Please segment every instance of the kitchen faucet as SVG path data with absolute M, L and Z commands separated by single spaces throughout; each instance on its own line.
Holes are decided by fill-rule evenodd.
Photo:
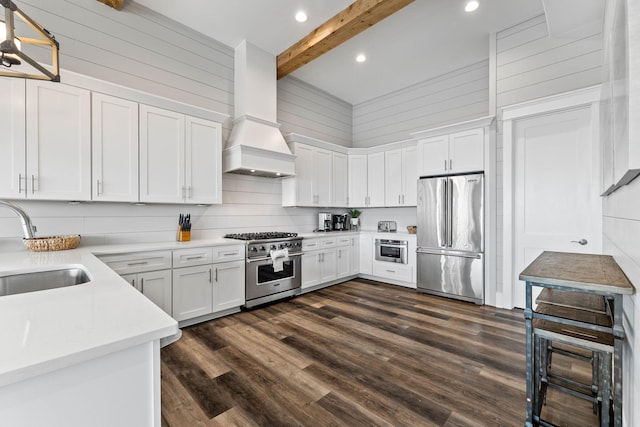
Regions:
M 25 238 L 30 239 L 35 238 L 36 226 L 32 225 L 31 220 L 27 213 L 18 206 L 6 201 L 0 200 L 0 205 L 6 206 L 17 214 L 20 218 Z

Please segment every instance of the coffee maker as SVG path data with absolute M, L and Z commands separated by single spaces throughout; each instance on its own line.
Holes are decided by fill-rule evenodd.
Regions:
M 333 230 L 338 231 L 343 231 L 347 229 L 348 221 L 347 219 L 348 215 L 346 214 L 341 214 L 337 215 L 333 215 L 332 218 L 332 222 Z
M 331 231 L 332 229 L 332 214 L 328 212 L 320 212 L 318 215 L 318 231 Z

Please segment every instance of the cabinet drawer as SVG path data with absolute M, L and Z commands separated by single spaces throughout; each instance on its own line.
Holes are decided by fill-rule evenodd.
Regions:
M 171 251 L 155 251 L 153 252 L 142 252 L 100 256 L 99 258 L 108 266 L 113 270 L 120 275 L 167 269 L 172 268 L 172 258 Z
M 211 264 L 213 259 L 213 252 L 211 247 L 203 247 L 205 248 L 182 249 L 173 251 L 173 264 L 174 268 L 178 268 L 199 265 Z
M 312 239 L 306 240 L 308 239 L 303 239 L 302 244 L 302 249 L 303 251 L 307 251 L 316 250 L 321 248 L 320 239 Z
M 344 236 L 342 237 L 338 237 L 336 240 L 336 246 L 340 247 L 345 246 L 350 246 L 352 237 L 348 236 Z
M 412 266 L 405 264 L 386 262 L 374 261 L 373 266 L 373 275 L 384 278 L 394 279 L 399 281 L 408 282 L 412 282 Z
M 324 248 L 336 247 L 337 238 L 326 238 L 321 240 L 321 247 Z
M 245 260 L 246 245 L 226 245 L 224 246 L 216 246 L 212 247 L 213 257 L 213 263 L 232 261 L 237 260 Z

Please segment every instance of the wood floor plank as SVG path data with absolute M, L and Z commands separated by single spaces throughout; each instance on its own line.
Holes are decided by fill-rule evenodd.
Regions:
M 202 426 L 466 426 L 518 426 L 524 424 L 525 398 L 524 320 L 522 310 L 502 310 L 419 293 L 411 289 L 365 280 L 353 280 L 271 305 L 217 319 L 184 329 L 181 340 L 162 349 L 162 427 Z M 590 403 L 551 389 L 543 415 L 557 424 L 568 427 L 598 425 Z M 554 355 L 554 369 L 583 380 L 591 378 L 589 363 Z

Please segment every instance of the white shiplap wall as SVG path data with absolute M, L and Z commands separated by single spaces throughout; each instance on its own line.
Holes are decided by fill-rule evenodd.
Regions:
M 587 25 L 559 38 L 549 38 L 545 16 L 541 15 L 497 33 L 496 54 L 496 86 L 498 107 L 509 105 L 599 84 L 601 80 L 602 56 L 602 29 L 600 24 Z
M 434 78 L 357 105 L 353 106 L 353 147 L 365 148 L 410 138 L 410 133 L 481 117 L 488 115 L 489 105 L 489 60 L 480 62 L 454 71 L 445 75 Z
M 283 134 L 294 133 L 348 147 L 352 147 L 352 109 L 351 105 L 292 76 L 288 76 L 278 81 L 277 98 L 278 109 L 277 113 L 278 121 L 281 125 L 280 129 Z
M 560 38 L 549 38 L 545 16 L 540 15 L 496 34 L 496 65 L 497 117 L 501 118 L 500 108 L 510 105 L 600 84 L 602 78 L 603 46 L 602 29 L 600 25 L 591 25 L 583 27 Z M 498 122 L 496 162 L 497 228 L 497 292 L 503 291 L 502 269 L 503 265 L 502 243 L 503 235 L 503 147 L 502 128 Z
M 231 115 L 233 111 L 233 49 L 130 1 L 126 2 L 122 11 L 117 11 L 95 0 L 22 0 L 19 5 L 25 12 L 52 32 L 60 43 L 60 60 L 63 82 L 67 70 L 184 103 Z M 83 234 L 83 244 L 173 240 L 179 212 L 190 212 L 194 220 L 193 238 L 221 236 L 227 232 L 269 230 L 310 231 L 316 226 L 316 209 L 281 208 L 281 183 L 276 180 L 227 174 L 223 178 L 223 205 L 204 207 L 172 205 L 154 205 L 138 206 L 120 203 L 84 203 L 73 205 L 61 202 L 15 201 L 32 215 L 40 236 L 56 234 Z M 287 96 L 282 113 L 287 121 L 283 128 L 304 132 L 345 145 L 350 143 L 350 106 L 304 84 L 289 81 L 279 90 Z M 0 209 L 0 252 L 20 248 L 21 229 L 17 218 L 8 209 Z M 50 60 L 48 52 L 43 51 L 34 56 L 45 64 Z M 224 126 L 223 136 L 228 135 L 231 119 Z M 325 116 L 314 119 L 314 114 Z

